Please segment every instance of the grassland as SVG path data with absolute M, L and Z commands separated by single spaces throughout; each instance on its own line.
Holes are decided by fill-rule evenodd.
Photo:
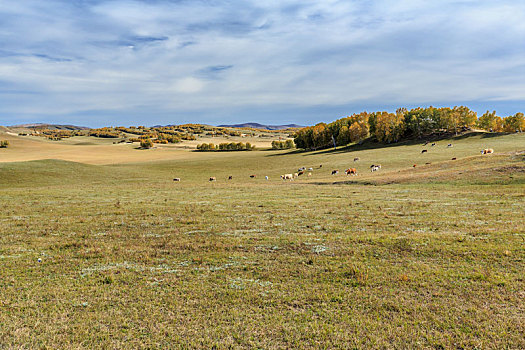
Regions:
M 479 348 L 525 349 L 525 134 L 493 137 L 481 134 L 441 141 L 422 155 L 422 144 L 408 143 L 388 147 L 352 146 L 346 149 L 303 153 L 284 151 L 201 153 L 177 148 L 156 159 L 155 150 L 141 151 L 118 145 L 60 145 L 79 150 L 77 162 L 36 157 L 34 161 L 0 163 L 0 348 L 372 348 L 425 348 L 434 349 Z M 311 176 L 284 183 L 278 175 L 291 172 L 302 166 L 315 168 Z M 16 160 L 17 142 L 30 142 L 13 137 L 10 148 L 0 151 L 0 159 Z M 343 169 L 356 166 L 360 176 L 330 176 L 331 169 Z M 495 148 L 496 154 L 481 157 L 479 148 Z M 381 171 L 371 173 L 368 166 L 381 163 Z M 112 159 L 101 153 L 110 150 Z M 217 182 L 206 181 L 216 175 Z
M 271 142 L 285 136 L 284 134 L 277 134 L 271 137 L 218 137 L 200 136 L 194 141 L 184 141 L 179 144 L 171 144 L 167 145 L 155 144 L 155 149 L 145 150 L 138 150 L 139 146 L 138 142 L 131 144 L 126 143 L 114 144 L 115 139 L 101 138 L 82 136 L 56 141 L 48 140 L 42 137 L 30 136 L 19 137 L 12 133 L 3 132 L 0 128 L 0 140 L 7 140 L 11 143 L 9 152 L 0 153 L 0 162 L 10 162 L 55 159 L 88 164 L 104 165 L 128 163 L 137 163 L 153 161 L 193 159 L 196 157 L 190 152 L 196 149 L 197 145 L 202 143 L 239 142 L 249 142 L 259 148 L 264 149 L 271 147 Z

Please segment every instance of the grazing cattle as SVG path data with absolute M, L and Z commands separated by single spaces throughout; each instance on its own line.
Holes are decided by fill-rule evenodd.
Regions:
M 174 178 L 173 181 L 178 182 L 182 181 L 181 180 L 180 178 Z
M 251 177 L 249 178 L 254 178 L 257 176 L 253 174 L 249 176 Z
M 308 171 L 313 171 L 313 168 L 309 167 L 311 168 L 308 168 Z
M 371 172 L 373 172 L 377 171 L 382 167 L 379 165 L 372 165 L 371 170 Z
M 431 146 L 435 146 L 436 144 L 437 143 L 432 143 Z
M 414 164 L 413 167 L 414 168 L 418 165 Z
M 304 171 L 299 171 L 297 174 L 297 176 L 300 176 L 304 174 Z
M 232 180 L 233 178 L 233 177 L 231 174 L 228 178 L 228 180 Z
M 432 164 L 429 162 L 424 163 L 427 165 L 428 165 Z
M 300 168 L 296 171 L 301 172 L 307 169 L 304 167 L 302 167 Z
M 356 168 L 350 168 L 345 170 L 346 175 L 357 175 L 357 171 Z
M 446 146 L 448 147 L 453 147 L 453 145 L 451 143 Z
M 283 174 L 285 175 L 281 175 L 281 179 L 284 180 L 288 180 L 292 181 L 293 179 L 293 174 Z
M 322 165 L 320 165 L 319 168 L 322 168 Z
M 450 160 L 456 160 L 458 158 L 454 157 Z
M 423 149 L 421 152 L 421 153 L 425 153 L 429 151 L 427 149 Z
M 493 149 L 485 149 L 481 151 L 481 154 L 490 154 L 494 153 Z
M 265 179 L 268 180 L 270 178 L 267 176 L 265 176 Z
M 331 173 L 331 175 L 335 175 L 338 174 L 338 170 L 333 170 Z
M 310 171 L 307 176 L 310 177 L 312 176 L 312 173 Z
M 359 157 L 355 157 L 354 160 L 354 162 L 358 161 L 361 159 Z
M 299 176 L 298 173 L 294 173 L 293 176 L 295 178 L 297 178 Z
M 216 181 L 216 177 L 210 177 L 209 179 L 210 183 L 212 181 Z

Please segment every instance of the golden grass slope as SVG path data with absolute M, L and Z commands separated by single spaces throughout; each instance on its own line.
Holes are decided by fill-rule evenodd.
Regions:
M 188 151 L 196 149 L 197 144 L 204 143 L 241 142 L 249 142 L 259 148 L 271 148 L 271 142 L 279 137 L 268 138 L 248 137 L 244 138 L 238 137 L 201 137 L 194 141 L 185 141 L 179 144 L 169 145 L 156 145 L 154 149 L 146 150 L 138 150 L 138 143 L 130 144 L 113 144 L 114 139 L 104 139 L 92 137 L 75 137 L 61 141 L 51 141 L 40 137 L 24 136 L 19 136 L 3 126 L 0 130 L 0 140 L 9 140 L 10 148 L 0 153 L 0 162 L 12 162 L 48 159 L 56 159 L 93 164 L 110 164 L 137 163 L 149 161 L 188 159 L 196 156 Z M 207 158 L 206 154 L 200 157 Z

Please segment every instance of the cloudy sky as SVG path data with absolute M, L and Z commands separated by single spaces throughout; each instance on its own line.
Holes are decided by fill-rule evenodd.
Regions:
M 0 0 L 0 125 L 34 122 L 68 123 L 91 126 L 114 125 L 146 125 L 197 122 L 213 124 L 254 121 L 277 124 L 288 123 L 310 124 L 334 119 L 359 111 L 394 110 L 398 107 L 467 105 L 480 113 L 493 108 L 502 116 L 525 110 L 525 2 L 498 0 L 282 0 L 247 1 L 219 0 Z

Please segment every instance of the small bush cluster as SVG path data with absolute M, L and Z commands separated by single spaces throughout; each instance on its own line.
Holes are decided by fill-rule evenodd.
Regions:
M 7 148 L 9 145 L 9 141 L 5 140 L 6 141 L 0 141 L 0 148 Z
M 202 151 L 250 151 L 255 149 L 255 146 L 248 143 L 244 143 L 240 142 L 238 143 L 232 142 L 230 143 L 222 143 L 218 145 L 211 143 L 205 143 L 197 145 L 197 150 Z
M 143 148 L 148 149 L 153 147 L 153 143 L 151 139 L 147 138 L 140 140 L 140 147 Z
M 290 149 L 295 147 L 293 140 L 288 140 L 284 141 L 272 141 L 272 149 Z

